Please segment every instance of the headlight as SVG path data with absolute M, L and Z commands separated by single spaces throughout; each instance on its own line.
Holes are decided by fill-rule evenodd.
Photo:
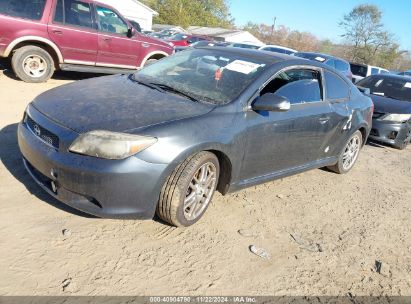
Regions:
M 106 159 L 124 159 L 145 149 L 157 142 L 157 138 L 122 133 L 112 132 L 100 130 L 96 130 L 80 135 L 72 144 L 69 149 L 70 152 Z
M 411 119 L 411 114 L 390 114 L 383 118 L 383 120 L 388 121 L 399 122 L 403 122 L 407 121 Z

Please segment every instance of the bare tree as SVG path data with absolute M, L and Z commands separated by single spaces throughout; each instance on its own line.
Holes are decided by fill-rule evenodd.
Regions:
M 353 8 L 351 12 L 344 16 L 343 20 L 339 25 L 344 29 L 345 33 L 341 36 L 346 39 L 347 43 L 351 46 L 351 60 L 368 64 L 374 64 L 379 61 L 381 61 L 381 57 L 385 51 L 389 50 L 391 56 L 393 48 L 398 50 L 398 46 L 395 42 L 392 34 L 385 30 L 382 21 L 382 13 L 377 6 L 369 4 L 362 4 Z

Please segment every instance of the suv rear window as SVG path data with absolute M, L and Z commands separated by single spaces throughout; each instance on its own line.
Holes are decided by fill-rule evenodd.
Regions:
M 68 25 L 77 26 L 82 27 L 93 28 L 93 23 L 91 9 L 90 4 L 75 0 L 58 0 L 54 17 L 54 21 L 58 23 L 62 23 Z
M 27 19 L 34 20 L 40 20 L 42 17 L 46 1 L 47 0 L 0 0 L 0 14 L 8 15 L 9 16 Z

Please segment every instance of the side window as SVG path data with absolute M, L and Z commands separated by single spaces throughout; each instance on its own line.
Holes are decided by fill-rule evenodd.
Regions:
M 325 73 L 326 95 L 327 99 L 333 100 L 340 99 L 348 99 L 350 94 L 350 89 L 346 82 L 338 76 L 335 74 L 325 70 L 324 75 Z
M 348 71 L 349 67 L 348 63 L 346 63 L 340 60 L 336 60 L 335 63 L 336 69 L 340 71 Z
M 54 17 L 54 22 L 61 23 L 72 26 L 81 27 L 93 28 L 92 13 L 91 9 L 90 4 L 75 0 L 58 0 L 57 3 L 55 12 Z
M 317 102 L 322 100 L 321 79 L 321 75 L 319 71 L 304 69 L 292 69 L 294 70 L 283 71 L 275 78 L 261 91 L 260 95 L 263 95 L 267 93 L 274 93 L 280 96 L 286 97 L 290 102 L 292 104 L 297 104 L 313 102 Z
M 35 20 L 41 20 L 45 6 L 46 0 L 24 0 L 26 1 L 18 0 L 0 0 L 0 14 L 4 14 L 9 16 L 26 19 Z
M 371 68 L 371 75 L 375 75 L 379 74 L 379 70 L 376 68 Z
M 117 13 L 108 8 L 97 6 L 97 17 L 100 28 L 101 31 L 111 33 L 123 35 L 127 35 L 128 31 L 128 25 L 119 17 Z

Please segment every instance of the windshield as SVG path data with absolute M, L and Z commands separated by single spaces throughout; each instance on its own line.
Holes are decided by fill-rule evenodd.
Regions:
M 371 92 L 371 94 L 375 95 L 382 96 L 394 99 L 411 102 L 411 80 L 394 77 L 390 77 L 372 76 L 362 80 L 357 83 L 357 85 L 362 87 L 369 88 Z
M 220 104 L 225 104 L 232 101 L 258 77 L 267 66 L 269 62 L 254 58 L 235 54 L 218 50 L 195 49 L 177 53 L 174 55 L 161 60 L 154 64 L 146 67 L 135 74 L 134 78 L 139 81 L 168 87 L 190 96 L 201 102 Z
M 351 70 L 353 74 L 358 76 L 365 77 L 367 76 L 367 66 L 360 65 L 356 64 L 350 64 Z

